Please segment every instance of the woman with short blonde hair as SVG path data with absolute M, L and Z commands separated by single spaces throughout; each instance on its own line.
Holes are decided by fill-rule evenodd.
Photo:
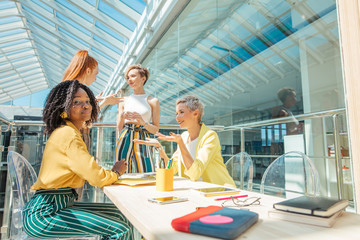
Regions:
M 168 136 L 160 133 L 154 134 L 161 140 L 177 143 L 178 147 L 171 159 L 173 160 L 169 163 L 169 159 L 158 140 L 148 138 L 144 140 L 134 140 L 135 143 L 155 146 L 159 151 L 160 157 L 164 160 L 165 166 L 168 164 L 174 169 L 174 174 L 178 173 L 180 176 L 188 178 L 194 181 L 199 180 L 224 186 L 235 187 L 235 183 L 229 174 L 225 166 L 221 153 L 221 147 L 219 138 L 216 132 L 208 128 L 201 120 L 204 113 L 204 107 L 200 100 L 194 96 L 187 96 L 176 101 L 176 120 L 179 124 L 181 128 L 188 130 L 180 134 L 171 133 Z

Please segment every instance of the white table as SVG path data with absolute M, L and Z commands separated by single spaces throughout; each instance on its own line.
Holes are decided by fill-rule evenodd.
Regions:
M 205 207 L 211 205 L 221 205 L 221 201 L 215 201 L 215 197 L 205 197 L 190 189 L 204 187 L 213 187 L 218 185 L 202 182 L 193 182 L 189 180 L 174 180 L 174 191 L 168 192 L 162 192 L 156 191 L 155 186 L 132 187 L 116 185 L 108 186 L 103 188 L 104 192 L 109 198 L 141 233 L 147 240 L 160 239 L 168 240 L 207 239 L 214 239 L 209 237 L 175 231 L 171 226 L 172 219 L 176 218 L 195 211 L 196 207 Z M 360 215 L 352 213 L 345 213 L 340 217 L 332 228 L 319 227 L 305 224 L 289 222 L 273 219 L 268 217 L 268 210 L 272 208 L 272 204 L 283 199 L 252 192 L 243 191 L 239 194 L 247 194 L 250 196 L 257 196 L 261 197 L 261 206 L 251 206 L 246 208 L 259 214 L 259 221 L 236 239 L 257 240 L 277 240 L 286 239 L 297 240 L 301 239 L 312 240 L 353 240 L 360 239 Z M 161 205 L 148 202 L 148 198 L 155 197 L 162 197 L 165 196 L 174 196 L 187 197 L 190 201 Z

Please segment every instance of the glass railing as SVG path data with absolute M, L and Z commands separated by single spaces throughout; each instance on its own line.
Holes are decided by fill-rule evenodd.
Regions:
M 313 160 L 320 176 L 321 196 L 337 197 L 343 199 L 353 200 L 352 167 L 352 163 L 349 153 L 349 143 L 345 109 L 338 109 L 336 110 L 307 114 L 303 114 L 292 117 L 273 119 L 242 124 L 226 127 L 218 132 L 220 139 L 227 137 L 233 138 L 233 145 L 229 146 L 223 146 L 224 150 L 231 148 L 223 153 L 225 161 L 238 152 L 246 152 L 251 156 L 254 163 L 254 190 L 258 189 L 264 172 L 271 162 L 286 152 L 293 151 L 299 151 L 304 153 Z M 290 131 L 294 126 L 296 121 L 298 128 L 296 131 Z
M 299 115 L 292 117 L 273 119 L 225 127 L 221 126 L 209 126 L 219 134 L 222 145 L 222 152 L 225 162 L 233 155 L 239 152 L 246 152 L 252 157 L 254 164 L 254 180 L 253 189 L 257 192 L 263 174 L 271 162 L 285 152 L 294 150 L 303 152 L 311 158 L 319 171 L 321 190 L 321 195 L 353 200 L 352 167 L 349 150 L 348 132 L 346 128 L 346 119 L 345 109 Z M 18 152 L 28 159 L 38 174 L 47 137 L 44 133 L 44 122 L 28 121 L 8 121 L 0 117 L 1 129 L 1 141 L 0 149 L 2 153 L 1 166 L 1 180 L 2 184 L 1 189 L 3 196 L 9 189 L 5 191 L 6 181 L 6 158 L 7 152 L 12 150 Z M 116 123 L 96 123 L 92 126 L 90 134 L 92 141 L 90 152 L 103 167 L 110 169 L 115 161 L 116 135 Z M 93 201 L 102 202 L 107 201 L 102 191 L 85 184 L 82 201 Z M 167 134 L 171 132 L 180 133 L 184 131 L 176 125 L 160 126 L 160 132 Z M 170 157 L 177 147 L 174 143 L 162 142 L 166 152 Z M 301 124 L 301 129 L 294 133 L 290 134 L 288 129 L 295 119 Z
M 274 159 L 286 152 L 295 150 L 303 152 L 311 158 L 319 171 L 321 191 L 321 195 L 353 200 L 352 167 L 349 150 L 348 132 L 346 128 L 346 119 L 345 108 L 331 111 L 299 115 L 292 117 L 273 119 L 225 127 L 221 126 L 209 126 L 219 134 L 221 143 L 228 143 L 230 136 L 232 144 L 222 144 L 222 152 L 225 162 L 233 155 L 239 152 L 246 152 L 252 157 L 254 164 L 254 179 L 253 189 L 257 192 L 264 171 Z M 0 149 L 2 153 L 1 165 L 2 169 L 1 180 L 3 184 L 1 190 L 4 196 L 6 181 L 4 171 L 6 171 L 6 156 L 8 151 L 12 150 L 18 152 L 28 159 L 38 174 L 47 137 L 44 133 L 43 122 L 29 121 L 9 121 L 1 118 L 1 142 Z M 92 141 L 90 152 L 103 167 L 110 169 L 115 161 L 116 135 L 116 123 L 96 123 L 92 126 L 90 134 Z M 85 185 L 83 193 L 83 201 L 106 201 L 100 189 Z M 184 131 L 176 125 L 160 126 L 160 132 L 167 134 L 171 132 L 180 133 Z M 177 147 L 174 143 L 163 142 L 164 149 L 170 157 Z M 295 133 L 289 133 L 289 129 L 295 118 L 302 127 Z
M 247 152 L 253 159 L 255 167 L 254 172 L 254 190 L 258 189 L 258 185 L 265 170 L 272 161 L 286 152 L 295 151 L 305 152 L 315 163 L 320 172 L 322 191 L 322 195 L 344 198 L 353 200 L 351 183 L 352 175 L 352 167 L 349 155 L 349 148 L 348 133 L 346 127 L 346 121 L 345 108 L 330 111 L 298 115 L 290 117 L 266 120 L 224 127 L 220 126 L 209 126 L 218 132 L 222 146 L 222 153 L 225 162 L 232 156 L 239 152 Z M 2 149 L 5 154 L 9 150 L 15 150 L 27 158 L 38 172 L 40 166 L 43 152 L 47 138 L 43 131 L 43 121 L 11 121 L 2 120 L 2 129 L 7 130 L 2 132 L 2 137 L 10 134 L 10 146 L 3 145 Z M 96 123 L 92 126 L 90 134 L 92 141 L 90 152 L 103 167 L 110 169 L 115 161 L 116 135 L 116 123 Z M 161 125 L 159 131 L 165 134 L 172 132 L 179 133 L 183 131 L 178 125 Z M 165 150 L 170 157 L 176 149 L 176 143 L 163 142 Z M 288 130 L 292 127 L 295 118 L 299 126 L 295 133 Z M 2 162 L 6 161 L 3 155 Z M 231 137 L 231 143 L 226 145 L 229 141 Z

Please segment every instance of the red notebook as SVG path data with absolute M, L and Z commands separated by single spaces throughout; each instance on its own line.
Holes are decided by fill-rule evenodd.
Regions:
M 207 207 L 200 208 L 194 212 L 178 218 L 172 220 L 171 224 L 174 229 L 180 231 L 203 235 L 220 238 L 227 239 L 234 239 L 249 228 L 258 221 L 258 214 L 247 210 L 239 209 L 227 208 L 216 206 L 209 206 Z

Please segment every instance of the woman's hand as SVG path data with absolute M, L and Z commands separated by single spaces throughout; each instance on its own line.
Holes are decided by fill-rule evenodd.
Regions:
M 133 142 L 138 144 L 142 144 L 150 146 L 161 147 L 161 145 L 157 139 L 151 138 L 147 138 L 144 140 L 134 139 Z
M 136 112 L 125 112 L 123 116 L 126 118 L 124 119 L 131 121 L 136 122 L 141 125 L 145 125 L 146 122 L 145 122 L 140 114 Z
M 153 138 L 145 138 L 145 140 L 134 139 L 133 142 L 138 144 L 142 144 L 150 146 L 152 146 L 156 147 L 160 156 L 160 158 L 164 159 L 166 164 L 167 164 L 168 158 L 165 151 L 162 147 L 158 140 Z
M 112 105 L 117 104 L 124 101 L 124 98 L 122 97 L 117 97 L 117 94 L 111 94 L 107 96 L 103 97 L 102 95 L 103 93 L 101 92 L 97 97 L 96 95 L 96 100 L 98 101 L 102 101 L 101 105 Z
M 154 135 L 157 137 L 162 140 L 164 140 L 170 142 L 175 142 L 179 144 L 182 140 L 181 136 L 180 134 L 176 134 L 172 132 L 169 133 L 170 136 L 167 136 L 161 133 L 158 132 Z
M 102 96 L 103 92 L 102 92 L 94 98 L 96 98 L 96 102 L 97 100 L 98 102 L 104 100 L 104 97 Z
M 113 165 L 112 171 L 117 172 L 121 175 L 127 170 L 127 163 L 124 158 L 123 160 L 122 158 L 122 160 L 115 162 L 114 167 Z

